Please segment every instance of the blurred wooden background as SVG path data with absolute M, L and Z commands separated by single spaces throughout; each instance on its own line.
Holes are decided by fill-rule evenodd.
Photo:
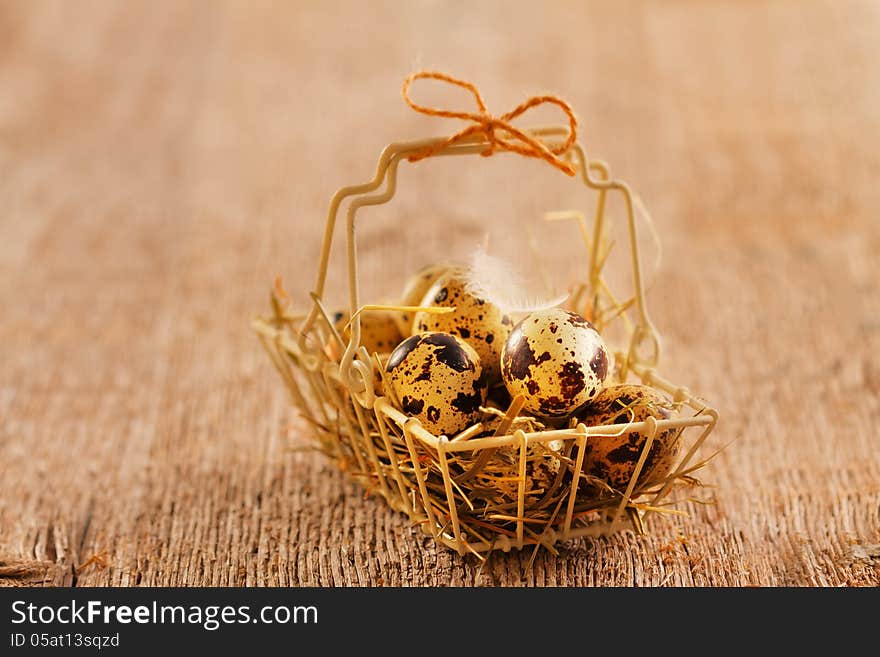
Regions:
M 880 4 L 870 1 L 484 3 L 476 12 L 468 2 L 39 2 L 0 1 L 0 582 L 7 584 L 157 585 L 878 585 L 880 578 L 880 69 Z M 370 178 L 380 149 L 389 141 L 450 133 L 460 124 L 415 115 L 400 100 L 399 85 L 406 73 L 424 65 L 475 80 L 493 111 L 504 112 L 530 94 L 551 91 L 568 98 L 583 120 L 582 143 L 641 193 L 661 234 L 664 254 L 648 302 L 665 343 L 661 370 L 711 400 L 723 413 L 714 444 L 734 443 L 703 473 L 717 504 L 687 506 L 689 518 L 655 518 L 650 536 L 571 542 L 557 558 L 543 553 L 526 573 L 529 552 L 495 556 L 484 566 L 438 547 L 310 451 L 275 373 L 249 329 L 249 318 L 266 309 L 268 285 L 277 272 L 300 304 L 311 289 L 327 203 L 335 188 Z M 400 201 L 365 220 L 361 249 L 368 288 L 376 295 L 395 292 L 408 271 L 436 253 L 469 249 L 484 233 L 521 235 L 537 211 L 567 206 L 565 178 L 539 162 L 501 155 L 462 166 L 433 162 L 406 168 Z M 425 89 L 425 98 L 466 106 L 467 99 Z

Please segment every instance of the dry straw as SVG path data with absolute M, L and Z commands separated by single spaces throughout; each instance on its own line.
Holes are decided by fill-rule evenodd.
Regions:
M 682 513 L 671 507 L 700 483 L 693 474 L 712 457 L 700 457 L 701 447 L 717 422 L 717 413 L 684 387 L 673 384 L 656 372 L 660 349 L 658 337 L 646 310 L 634 216 L 634 195 L 624 182 L 612 179 L 606 163 L 589 159 L 576 140 L 577 122 L 567 103 L 551 96 L 533 97 L 500 118 L 491 116 L 474 85 L 439 73 L 424 72 L 411 75 L 404 84 L 404 98 L 414 109 L 431 115 L 470 120 L 472 125 L 449 138 L 427 139 L 391 144 L 381 154 L 373 181 L 340 189 L 331 200 L 311 306 L 301 313 L 292 312 L 286 293 L 278 282 L 271 294 L 272 314 L 256 319 L 252 324 L 290 393 L 295 406 L 309 424 L 318 447 L 370 492 L 378 494 L 439 542 L 463 554 L 482 555 L 497 548 L 504 551 L 529 545 L 555 552 L 557 541 L 583 536 L 606 535 L 627 527 L 643 533 L 646 521 L 655 513 Z M 362 309 L 359 291 L 355 218 L 359 208 L 387 203 L 395 194 L 399 163 L 434 156 L 490 155 L 500 149 L 542 159 L 566 173 L 576 174 L 595 201 L 592 224 L 578 212 L 548 213 L 547 219 L 576 221 L 587 251 L 590 277 L 575 288 L 567 306 L 588 317 L 602 334 L 614 323 L 622 326 L 629 340 L 613 350 L 615 366 L 608 383 L 640 382 L 670 396 L 677 412 L 672 418 L 601 426 L 546 427 L 537 419 L 520 415 L 522 400 L 516 397 L 507 408 L 485 408 L 481 421 L 455 436 L 434 436 L 405 414 L 392 396 L 377 354 L 370 354 L 360 343 Z M 583 470 L 587 443 L 631 431 L 646 435 L 645 443 L 626 490 L 615 490 Z M 341 338 L 323 303 L 332 241 L 339 212 L 345 201 L 350 320 L 348 341 Z M 626 214 L 634 290 L 630 297 L 618 297 L 611 291 L 601 270 L 611 250 L 606 235 L 606 201 L 614 193 L 622 199 Z M 441 80 L 471 90 L 479 107 L 476 113 L 442 111 L 415 105 L 408 96 L 411 82 L 425 78 Z M 656 435 L 674 428 L 682 456 L 669 474 L 658 480 L 638 481 Z M 521 130 L 509 122 L 541 102 L 560 106 L 569 120 L 568 126 Z M 345 345 L 344 351 L 328 349 L 327 344 Z M 390 396 L 377 394 L 379 381 Z

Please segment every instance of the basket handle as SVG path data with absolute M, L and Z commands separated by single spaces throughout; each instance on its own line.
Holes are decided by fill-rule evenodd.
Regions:
M 581 146 L 577 143 L 572 146 L 571 151 L 577 162 L 583 183 L 589 188 L 597 190 L 598 196 L 593 226 L 592 249 L 590 256 L 590 271 L 589 275 L 590 287 L 594 294 L 599 287 L 602 264 L 599 252 L 605 219 L 605 205 L 608 192 L 616 191 L 623 197 L 626 213 L 627 230 L 629 235 L 631 263 L 637 321 L 631 336 L 626 362 L 622 364 L 621 378 L 625 378 L 626 372 L 632 363 L 654 368 L 659 363 L 660 349 L 660 338 L 648 315 L 641 270 L 639 249 L 634 211 L 634 194 L 625 182 L 612 179 L 607 164 L 598 160 L 589 160 Z M 643 349 L 646 344 L 650 346 L 650 355 L 644 356 Z
M 360 341 L 361 330 L 360 315 L 356 314 L 360 306 L 358 280 L 357 245 L 355 225 L 356 214 L 361 207 L 386 203 L 396 192 L 397 172 L 400 161 L 429 148 L 436 148 L 435 156 L 482 154 L 485 150 L 487 141 L 480 135 L 472 135 L 445 146 L 446 138 L 435 138 L 390 144 L 384 149 L 379 159 L 374 179 L 367 183 L 342 188 L 334 194 L 329 207 L 314 295 L 323 298 L 333 237 L 339 210 L 343 202 L 351 198 L 346 214 L 349 307 L 353 318 L 349 328 L 350 340 L 340 362 L 340 378 L 356 392 L 362 404 L 368 408 L 373 402 L 372 382 L 366 367 L 354 367 Z M 648 316 L 642 282 L 632 197 L 632 193 L 626 183 L 612 179 L 606 165 L 599 161 L 589 161 L 579 143 L 575 143 L 567 153 L 574 158 L 582 180 L 587 187 L 599 191 L 594 230 L 596 235 L 601 234 L 606 194 L 614 190 L 624 197 L 630 241 L 637 321 L 631 339 L 626 361 L 622 365 L 623 375 L 632 363 L 654 368 L 659 360 L 659 337 Z M 314 304 L 299 329 L 299 341 L 304 354 L 309 352 L 304 343 L 319 314 L 318 304 Z M 562 125 L 532 130 L 541 140 L 549 140 L 568 132 Z M 598 280 L 598 260 L 594 255 L 591 259 L 591 285 L 594 290 Z M 319 362 L 315 357 L 313 363 L 303 363 L 308 367 L 318 368 Z M 646 345 L 650 346 L 650 354 L 646 356 L 641 353 Z M 384 184 L 386 189 L 377 192 Z

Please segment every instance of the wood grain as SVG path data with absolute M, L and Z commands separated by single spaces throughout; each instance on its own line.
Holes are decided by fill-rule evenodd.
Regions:
M 0 582 L 13 585 L 562 585 L 821 585 L 880 585 L 880 517 L 880 126 L 880 7 L 874 2 L 570 2 L 486 6 L 476 21 L 466 3 L 0 2 Z M 451 133 L 461 124 L 416 116 L 400 101 L 399 83 L 416 66 L 436 67 L 478 82 L 492 110 L 505 111 L 530 94 L 551 90 L 568 99 L 581 115 L 583 143 L 641 193 L 662 236 L 664 255 L 648 300 L 664 342 L 663 371 L 716 403 L 723 416 L 713 442 L 730 445 L 707 470 L 715 505 L 687 504 L 688 518 L 656 519 L 646 539 L 629 534 L 567 544 L 559 557 L 540 554 L 527 572 L 529 552 L 496 555 L 484 566 L 441 549 L 314 454 L 247 322 L 266 307 L 268 284 L 279 272 L 302 304 L 311 285 L 327 202 L 336 187 L 368 179 L 381 147 L 393 140 Z M 408 271 L 430 258 L 469 249 L 484 234 L 521 236 L 539 211 L 567 206 L 564 178 L 543 165 L 501 155 L 463 170 L 444 162 L 420 163 L 403 173 L 400 199 L 364 221 L 360 246 L 366 288 L 375 296 L 394 293 Z M 343 272 L 337 265 L 331 283 L 340 294 Z M 561 243 L 548 255 L 576 253 Z

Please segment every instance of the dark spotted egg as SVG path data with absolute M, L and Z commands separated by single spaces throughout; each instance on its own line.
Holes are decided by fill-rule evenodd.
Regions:
M 659 420 L 668 419 L 674 415 L 674 406 L 670 400 L 649 386 L 632 384 L 611 385 L 601 391 L 590 403 L 576 413 L 579 420 L 588 426 L 642 422 L 650 416 Z M 625 491 L 647 439 L 646 433 L 635 431 L 615 436 L 594 436 L 589 438 L 585 448 L 584 471 L 604 481 L 620 492 Z M 673 467 L 680 448 L 680 442 L 677 438 L 678 429 L 671 428 L 657 432 L 637 482 L 638 487 L 653 483 L 657 483 L 667 476 Z
M 488 301 L 474 295 L 469 291 L 461 269 L 455 269 L 440 277 L 428 291 L 420 304 L 424 306 L 455 307 L 454 312 L 443 314 L 435 314 L 423 312 L 416 313 L 413 325 L 413 334 L 428 331 L 440 331 L 459 336 L 472 347 L 478 354 L 488 382 L 492 383 L 498 380 L 500 375 L 500 356 L 502 347 L 513 326 L 512 320 L 497 307 Z
M 606 378 L 608 370 L 608 354 L 603 340 L 590 323 L 576 313 L 558 308 L 530 313 L 514 327 L 503 348 L 501 362 L 503 380 L 511 396 L 521 395 L 525 397 L 524 410 L 540 416 L 550 418 L 566 417 L 598 394 Z
M 440 332 L 428 332 L 407 337 L 391 354 L 386 365 L 389 381 L 404 413 L 419 419 L 423 427 L 435 435 L 454 435 L 479 420 L 480 414 L 479 407 L 485 403 L 487 390 L 479 357 L 473 348 L 457 336 Z
M 388 353 L 398 345 L 403 338 L 391 312 L 374 310 L 360 312 L 361 328 L 360 344 L 366 347 L 368 353 Z M 350 315 L 347 311 L 335 312 L 333 318 L 334 324 L 341 337 L 345 340 L 349 339 L 350 333 L 347 327 Z
M 456 266 L 448 264 L 433 264 L 424 267 L 415 273 L 407 282 L 399 301 L 400 306 L 416 306 L 420 305 L 427 292 L 435 282 L 439 278 Z M 403 337 L 408 337 L 412 334 L 413 318 L 413 313 L 401 311 L 392 314 Z

